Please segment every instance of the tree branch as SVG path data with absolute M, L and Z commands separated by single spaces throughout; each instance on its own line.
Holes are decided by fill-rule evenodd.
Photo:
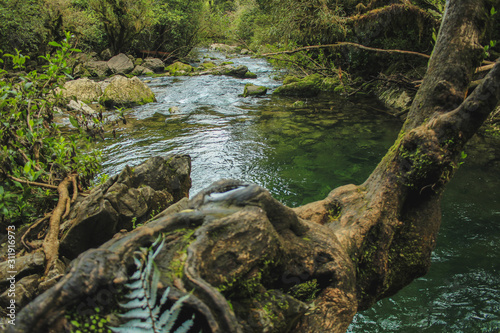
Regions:
M 351 46 L 370 51 L 387 53 L 396 54 L 402 54 L 413 55 L 423 57 L 429 59 L 430 56 L 422 53 L 411 51 L 393 49 L 389 49 L 391 50 L 368 47 L 360 44 L 349 42 L 339 42 L 334 44 L 320 45 L 301 47 L 293 50 L 262 54 L 260 55 L 266 57 L 281 54 L 291 54 L 302 51 L 315 49 L 328 48 L 335 48 L 343 46 Z
M 51 185 L 43 183 L 27 181 L 28 180 L 23 180 L 10 175 L 7 175 L 9 178 L 15 181 L 23 184 L 27 184 L 29 186 L 34 186 L 43 187 L 51 189 L 58 189 L 58 186 Z

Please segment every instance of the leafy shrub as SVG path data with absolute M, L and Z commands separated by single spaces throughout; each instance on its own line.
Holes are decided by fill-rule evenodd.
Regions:
M 61 98 L 56 92 L 56 88 L 61 88 L 66 78 L 70 77 L 71 70 L 68 66 L 69 55 L 80 50 L 72 48 L 70 41 L 71 37 L 68 32 L 65 39 L 59 44 L 55 42 L 48 43 L 57 51 L 52 55 L 48 54 L 40 57 L 47 62 L 43 67 L 43 74 L 35 70 L 25 73 L 21 72 L 18 77 L 8 78 L 6 71 L 0 69 L 0 179 L 3 184 L 0 195 L 0 209 L 2 213 L 2 222 L 18 223 L 25 222 L 53 208 L 56 192 L 49 188 L 55 188 L 59 182 L 71 173 L 77 173 L 80 185 L 87 186 L 100 167 L 100 152 L 95 150 L 89 153 L 86 147 L 89 143 L 83 133 L 72 135 L 63 135 L 53 120 L 56 108 Z M 3 57 L 11 60 L 14 70 L 24 70 L 27 57 L 16 50 L 16 54 L 4 54 Z M 39 184 L 33 186 L 34 181 Z

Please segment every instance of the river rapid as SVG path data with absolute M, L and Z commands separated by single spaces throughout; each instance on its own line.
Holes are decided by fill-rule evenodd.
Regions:
M 359 184 L 365 180 L 394 141 L 401 126 L 400 122 L 388 114 L 376 100 L 359 98 L 348 100 L 335 96 L 302 99 L 303 105 L 297 106 L 297 99 L 271 97 L 270 92 L 282 83 L 274 78 L 278 74 L 264 59 L 240 58 L 229 59 L 236 65 L 244 65 L 257 75 L 258 79 L 241 79 L 224 76 L 208 76 L 144 78 L 156 95 L 158 102 L 134 108 L 128 114 L 129 126 L 117 132 L 116 138 L 108 138 L 98 147 L 103 150 L 104 173 L 115 175 L 126 165 L 137 165 L 152 156 L 175 153 L 192 155 L 192 196 L 218 179 L 234 178 L 258 184 L 270 190 L 273 195 L 287 205 L 294 207 L 324 198 L 335 187 L 351 183 Z M 500 179 L 500 153 L 478 139 L 480 149 L 470 149 L 468 157 L 446 190 L 442 203 L 443 221 L 430 272 L 391 298 L 380 301 L 371 309 L 357 315 L 348 332 L 500 332 Z M 269 87 L 268 96 L 256 98 L 240 98 L 246 82 Z M 202 50 L 199 57 L 211 58 L 217 63 L 228 60 L 223 54 Z

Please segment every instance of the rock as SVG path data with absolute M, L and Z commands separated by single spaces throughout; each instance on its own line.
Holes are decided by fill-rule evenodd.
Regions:
M 257 86 L 253 84 L 249 83 L 250 84 L 246 84 L 244 90 L 243 97 L 252 96 L 256 96 L 265 95 L 267 92 L 267 88 L 264 86 Z
M 244 78 L 246 73 L 248 72 L 248 68 L 245 66 L 240 66 L 236 67 L 228 65 L 224 65 L 216 68 L 211 72 L 211 74 L 216 75 L 224 75 L 236 77 L 240 78 Z
M 220 43 L 215 43 L 210 45 L 210 49 L 228 53 L 233 53 L 237 51 L 237 46 L 233 46 Z
M 377 95 L 379 99 L 384 103 L 384 105 L 390 109 L 394 109 L 400 112 L 408 111 L 411 105 L 413 99 L 403 88 L 397 87 L 386 87 L 380 86 L 382 87 L 377 88 Z
M 111 58 L 112 58 L 112 53 L 110 49 L 108 48 L 104 50 L 103 50 L 100 55 L 100 57 L 102 60 L 107 61 Z
M 173 114 L 174 113 L 178 113 L 180 111 L 179 107 L 175 106 L 171 107 L 168 109 L 169 112 Z
M 136 66 L 139 66 L 143 64 L 144 60 L 141 58 L 136 58 L 134 62 L 135 67 Z
M 21 257 L 16 257 L 16 267 L 17 275 L 24 275 L 24 273 L 32 271 L 41 268 L 45 263 L 45 256 L 43 252 L 38 251 Z M 4 284 L 8 283 L 8 279 L 10 276 L 8 266 L 9 265 L 8 261 L 3 261 L 5 262 L 0 263 L 0 284 Z
M 118 175 L 113 176 L 102 185 L 94 189 L 87 197 L 78 199 L 75 203 L 68 218 L 71 223 L 63 226 L 60 251 L 63 256 L 72 259 L 89 248 L 97 247 L 113 237 L 119 231 L 123 229 L 131 230 L 133 226 L 132 218 L 136 218 L 135 224 L 143 223 L 148 220 L 152 211 L 159 211 L 188 196 L 191 185 L 190 173 L 191 169 L 191 158 L 187 155 L 171 155 L 164 158 L 160 157 L 151 158 L 141 165 L 134 168 L 127 167 Z
M 90 76 L 95 77 L 105 77 L 111 74 L 111 70 L 106 61 L 90 61 L 86 63 L 85 62 L 84 68 L 89 72 Z
M 8 289 L 0 295 L 0 304 L 2 316 L 3 318 L 7 314 L 6 310 L 10 303 L 12 299 L 15 300 L 16 311 L 18 311 L 27 304 L 39 294 L 38 287 L 41 276 L 37 274 L 33 274 L 22 278 L 15 283 L 15 292 L 11 298 L 12 294 Z
M 252 78 L 257 78 L 257 75 L 254 73 L 249 71 L 247 72 L 246 72 L 244 76 L 245 78 L 249 78 L 254 79 Z
M 241 48 L 240 54 L 242 55 L 246 55 L 251 54 L 253 53 L 249 50 L 245 48 L 244 48 L 242 50 Z
M 143 63 L 142 66 L 143 66 L 150 69 L 151 70 L 156 73 L 164 72 L 165 68 L 165 64 L 164 63 L 161 59 L 155 58 L 146 58 Z
M 69 99 L 76 99 L 81 101 L 86 102 L 98 101 L 102 95 L 103 91 L 100 84 L 96 82 L 86 78 L 84 78 L 66 82 L 62 91 L 62 97 Z
M 107 81 L 103 82 L 104 92 L 100 100 L 100 103 L 107 106 L 127 106 L 140 105 L 156 101 L 155 95 L 148 86 L 141 81 L 136 77 L 128 78 L 118 75 Z
M 77 100 L 78 101 L 73 100 L 69 100 L 71 101 L 67 104 L 68 108 L 77 112 L 79 112 L 90 116 L 95 114 L 95 111 L 89 106 L 85 103 L 81 101 Z
M 318 74 L 313 74 L 301 79 L 294 80 L 284 80 L 288 83 L 277 88 L 273 93 L 273 95 L 285 96 L 302 97 L 314 97 L 318 95 L 321 91 L 322 77 Z
M 134 68 L 134 64 L 133 63 L 130 59 L 129 57 L 122 53 L 119 54 L 111 58 L 107 63 L 113 74 L 127 74 L 131 72 Z
M 155 73 L 150 69 L 140 65 L 137 65 L 134 69 L 130 74 L 135 76 L 146 75 L 151 75 Z
M 202 63 L 199 68 L 202 69 L 210 69 L 216 67 L 216 66 L 213 62 L 207 61 L 206 61 Z
M 166 69 L 169 73 L 170 72 L 171 75 L 184 75 L 193 71 L 194 69 L 193 67 L 187 64 L 185 64 L 181 62 L 176 62 L 166 67 Z

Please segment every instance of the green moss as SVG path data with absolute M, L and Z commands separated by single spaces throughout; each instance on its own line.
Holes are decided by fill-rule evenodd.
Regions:
M 176 62 L 166 67 L 166 70 L 172 75 L 177 76 L 186 75 L 193 71 L 194 69 L 193 67 L 188 64 L 185 64 L 181 62 Z
M 65 316 L 70 326 L 70 332 L 74 333 L 78 332 L 85 333 L 112 333 L 111 329 L 108 326 L 109 322 L 108 318 L 102 315 L 100 307 L 95 307 L 92 312 L 94 313 L 89 316 L 87 315 L 81 315 L 76 311 L 71 310 L 67 312 Z
M 291 296 L 297 299 L 305 302 L 309 302 L 315 299 L 320 290 L 316 279 L 312 279 L 314 280 L 307 281 L 303 283 L 293 286 L 288 292 Z
M 249 71 L 245 73 L 244 77 L 247 78 L 257 78 L 257 75 L 255 73 L 251 72 L 249 72 Z
M 296 80 L 297 79 L 285 79 L 284 84 L 276 89 L 273 93 L 274 95 L 283 96 L 306 97 L 314 97 L 318 95 L 321 91 L 322 77 L 318 74 L 314 74 L 304 78 Z
M 219 65 L 221 66 L 230 65 L 234 64 L 234 62 L 230 61 L 226 61 L 228 62 L 223 62 Z
M 257 86 L 250 83 L 248 84 L 246 84 L 244 90 L 243 97 L 254 96 L 265 95 L 267 92 L 267 88 L 263 86 Z

